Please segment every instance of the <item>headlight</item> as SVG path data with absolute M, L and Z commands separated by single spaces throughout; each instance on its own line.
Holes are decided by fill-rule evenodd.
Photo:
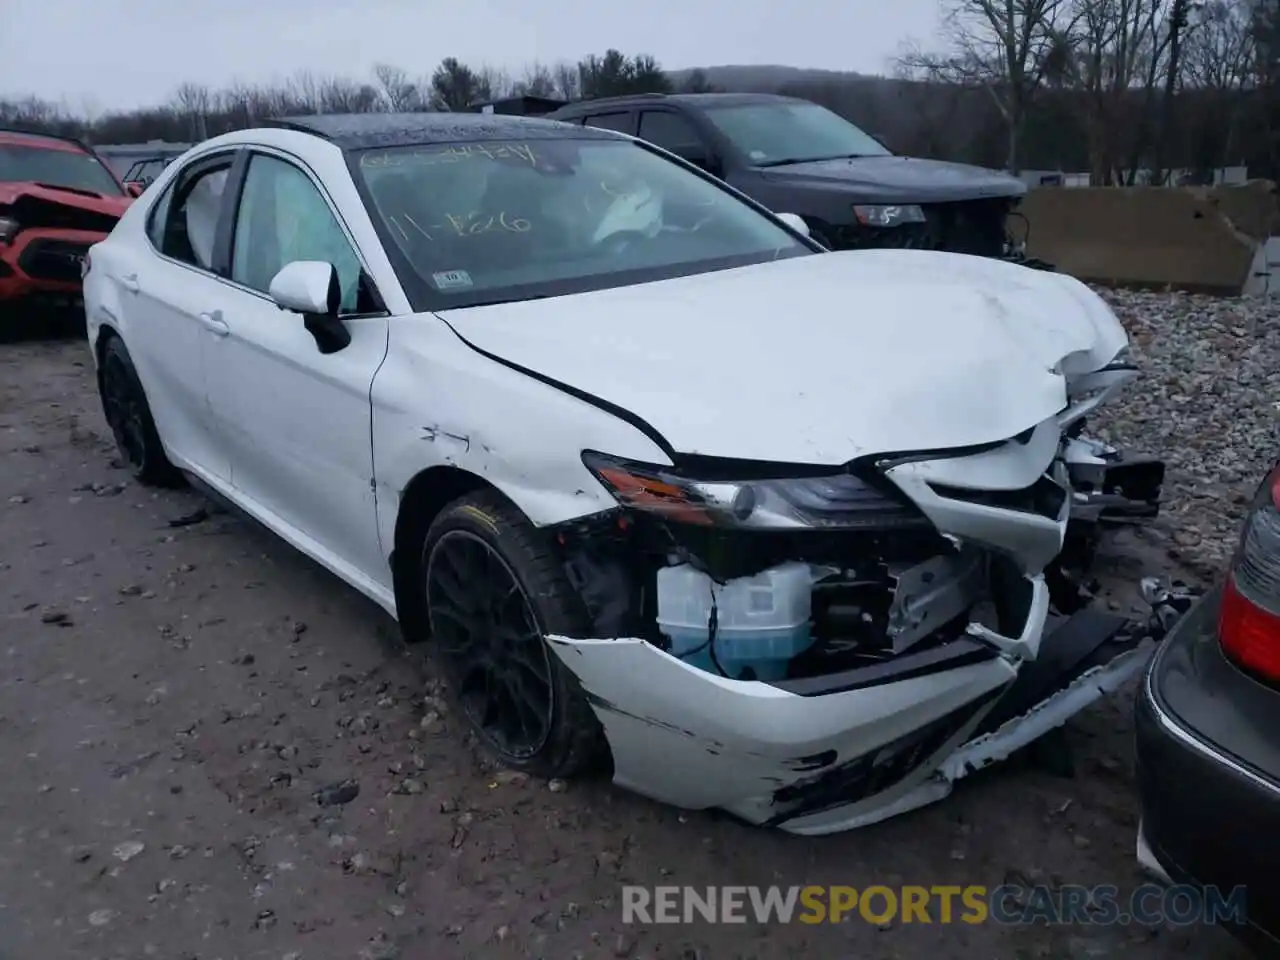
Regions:
M 623 506 L 682 522 L 701 525 L 769 529 L 889 530 L 928 524 L 926 518 L 905 497 L 881 490 L 850 473 L 798 478 L 734 479 L 703 479 L 681 475 L 675 468 L 634 462 L 587 450 L 582 456 L 583 462 Z
M 855 205 L 853 209 L 857 220 L 861 225 L 882 228 L 893 227 L 911 223 L 924 223 L 926 219 L 922 208 L 917 205 Z
M 0 217 L 0 243 L 7 243 L 11 241 L 17 233 L 19 229 L 19 224 L 15 219 L 3 217 Z

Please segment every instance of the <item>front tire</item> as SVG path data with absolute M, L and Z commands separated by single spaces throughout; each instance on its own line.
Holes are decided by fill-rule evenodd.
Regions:
M 466 495 L 444 508 L 431 525 L 421 550 L 421 588 L 431 632 L 430 654 L 440 666 L 453 707 L 486 746 L 504 765 L 544 778 L 566 778 L 589 770 L 604 753 L 603 731 L 577 681 L 547 644 L 547 635 L 581 635 L 587 614 L 551 549 L 539 542 L 532 525 L 516 508 L 494 492 Z
M 181 474 L 168 460 L 151 414 L 145 393 L 127 348 L 119 337 L 111 336 L 104 347 L 99 367 L 99 392 L 104 414 L 122 459 L 136 480 L 150 486 L 172 487 L 181 484 Z

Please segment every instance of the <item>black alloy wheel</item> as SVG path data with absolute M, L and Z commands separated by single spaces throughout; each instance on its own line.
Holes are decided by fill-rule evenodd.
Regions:
M 450 530 L 437 539 L 428 558 L 426 573 L 427 600 L 433 639 L 449 681 L 468 719 L 499 753 L 519 762 L 533 757 L 548 742 L 556 704 L 548 652 L 528 598 L 506 561 L 483 539 L 465 530 Z
M 173 487 L 181 483 L 182 475 L 168 460 L 154 422 L 143 387 L 128 351 L 118 336 L 112 335 L 103 346 L 99 361 L 99 391 L 104 415 L 122 459 L 137 480 L 147 485 Z
M 576 678 L 550 648 L 548 636 L 584 636 L 587 622 L 581 599 L 569 584 L 559 556 L 516 507 L 494 491 L 468 495 L 443 508 L 425 536 L 417 574 L 429 632 L 428 653 L 438 665 L 456 712 L 468 723 L 488 749 L 506 765 L 542 777 L 568 777 L 586 771 L 606 754 L 602 728 Z
M 143 401 L 136 391 L 123 360 L 118 353 L 110 350 L 104 364 L 102 379 L 102 399 L 104 414 L 122 457 L 135 473 L 141 470 L 145 462 L 145 440 Z

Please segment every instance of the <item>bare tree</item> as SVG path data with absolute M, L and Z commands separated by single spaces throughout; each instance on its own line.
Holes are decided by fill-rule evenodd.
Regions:
M 1256 85 L 1258 66 L 1251 5 L 1245 0 L 1210 0 L 1195 12 L 1187 33 L 1183 55 L 1183 73 L 1185 82 L 1200 98 L 1201 108 L 1198 112 L 1202 164 L 1215 167 L 1227 165 L 1239 150 L 1242 121 L 1247 102 L 1244 92 Z
M 1071 34 L 1062 37 L 1066 55 L 1059 60 L 1050 79 L 1059 87 L 1070 86 L 1074 92 L 1073 100 L 1087 136 L 1091 179 L 1097 185 L 1110 184 L 1123 177 L 1121 159 L 1129 149 L 1130 183 L 1150 133 L 1150 120 L 1157 80 L 1171 36 L 1164 27 L 1170 11 L 1171 0 L 1074 0 Z
M 375 66 L 374 75 L 380 88 L 382 97 L 389 112 L 411 112 L 421 109 L 422 99 L 417 84 L 411 80 L 403 69 L 389 64 L 382 63 Z
M 173 106 L 176 112 L 186 120 L 190 127 L 188 135 L 192 141 L 201 141 L 208 138 L 207 120 L 215 99 L 208 87 L 193 83 L 184 83 L 178 87 L 173 96 Z
M 1253 0 L 1252 32 L 1256 59 L 1255 75 L 1259 93 L 1261 123 L 1265 146 L 1266 166 L 1271 177 L 1280 176 L 1280 0 Z
M 510 95 L 513 91 L 514 85 L 510 76 L 506 71 L 499 68 L 488 66 L 483 66 L 477 71 L 480 87 L 484 92 L 478 99 L 483 100 L 501 98 Z
M 330 77 L 320 81 L 319 92 L 321 111 L 327 113 L 365 113 L 376 112 L 383 106 L 381 91 L 372 85 L 340 77 Z
M 567 101 L 577 100 L 581 95 L 581 85 L 578 65 L 566 62 L 561 62 L 556 64 L 552 71 L 555 79 L 555 91 L 563 99 Z
M 556 93 L 556 79 L 550 68 L 539 62 L 535 62 L 526 68 L 523 78 L 512 86 L 512 94 L 547 98 L 554 97 Z
M 1181 77 L 1181 65 L 1182 39 L 1188 24 L 1192 7 L 1191 0 L 1173 0 L 1168 19 L 1168 58 L 1165 68 L 1165 81 L 1161 102 L 1160 121 L 1156 140 L 1152 167 L 1153 183 L 1164 183 L 1168 175 L 1164 164 L 1174 123 L 1174 100 Z
M 1058 71 L 1067 52 L 1065 38 L 1070 35 L 1072 11 L 1066 0 L 944 0 L 944 27 L 951 50 L 942 54 L 929 54 L 911 47 L 899 59 L 899 66 L 910 75 L 934 82 L 980 87 L 988 91 L 1005 124 L 1007 139 L 1006 167 L 1013 172 L 1019 171 L 1021 138 L 1032 100 L 1047 75 Z

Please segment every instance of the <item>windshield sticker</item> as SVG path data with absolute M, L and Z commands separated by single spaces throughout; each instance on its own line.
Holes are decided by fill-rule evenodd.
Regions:
M 444 290 L 471 288 L 473 284 L 468 272 L 464 270 L 451 270 L 433 273 L 432 278 L 433 282 L 437 289 Z
M 410 166 L 427 166 L 457 163 L 466 160 L 485 158 L 492 160 L 514 160 L 536 167 L 539 159 L 529 143 L 501 144 L 473 143 L 469 144 L 453 145 L 443 149 L 380 152 L 362 154 L 360 163 L 362 168 L 388 168 Z

